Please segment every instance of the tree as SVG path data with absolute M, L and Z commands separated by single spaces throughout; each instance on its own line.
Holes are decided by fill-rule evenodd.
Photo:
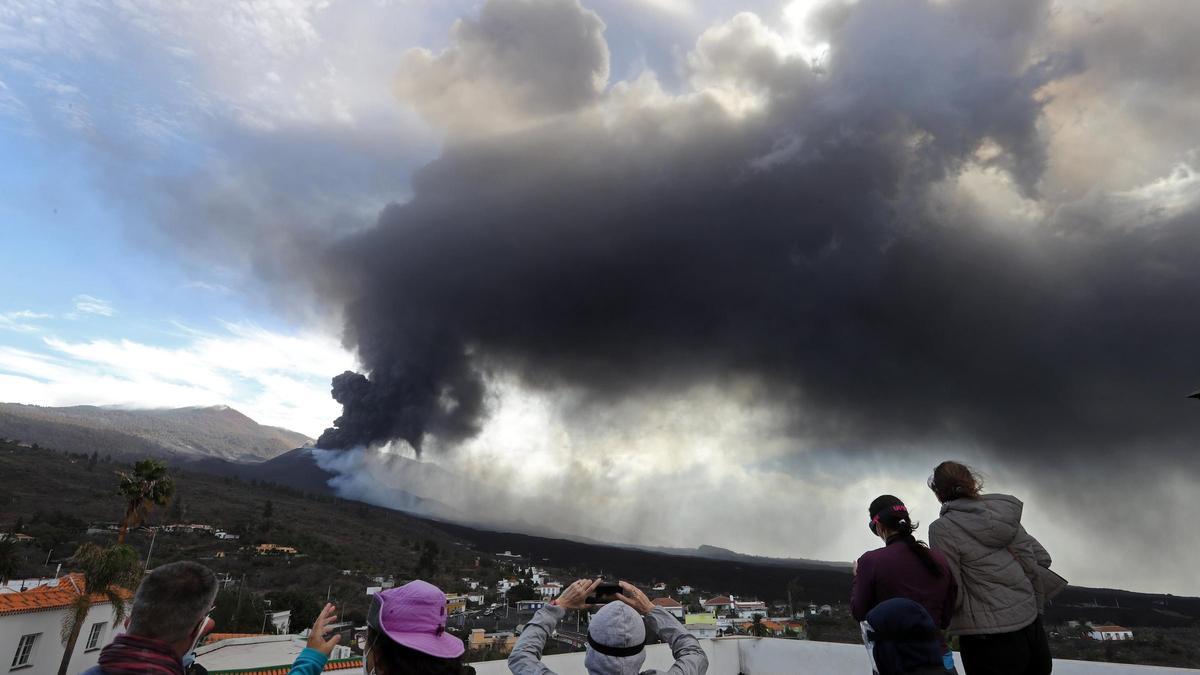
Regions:
M 752 621 L 749 630 L 750 635 L 757 637 L 764 637 L 769 636 L 770 632 L 767 627 L 763 623 L 763 614 L 752 614 Z
M 290 621 L 293 632 L 298 632 L 304 627 L 311 626 L 318 616 L 323 605 L 323 598 L 297 591 L 273 591 L 267 593 L 266 597 L 271 603 L 270 611 L 276 611 L 291 610 Z
M 121 522 L 117 544 L 123 544 L 129 528 L 141 524 L 149 515 L 154 506 L 165 506 L 173 496 L 175 489 L 173 480 L 169 475 L 163 462 L 151 459 L 144 459 L 135 463 L 132 473 L 116 472 L 120 478 L 119 493 L 126 501 L 126 512 Z
M 269 531 L 272 525 L 273 507 L 272 501 L 268 499 L 264 505 L 262 513 L 262 520 L 261 531 L 265 533 Z
M 93 452 L 88 459 L 87 468 L 88 471 L 94 471 L 99 459 L 98 456 L 98 452 L 94 451 Z
M 12 537 L 0 540 L 0 582 L 5 582 L 16 574 L 21 562 L 22 557 L 16 541 Z
M 11 533 L 15 535 L 21 533 L 24 528 L 24 521 L 23 516 L 19 515 L 16 520 L 12 529 Z
M 176 495 L 172 502 L 171 507 L 168 513 L 168 519 L 176 523 L 183 523 L 185 518 L 185 510 L 181 495 Z
M 414 569 L 414 575 L 418 578 L 431 578 L 437 574 L 438 570 L 437 560 L 438 550 L 437 544 L 431 540 L 425 540 L 422 545 L 422 549 L 417 563 Z
M 62 638 L 66 647 L 57 675 L 66 675 L 79 635 L 95 596 L 101 596 L 114 606 L 114 626 L 124 618 L 126 603 L 123 593 L 136 586 L 141 571 L 137 553 L 133 548 L 120 543 L 105 549 L 91 543 L 85 543 L 77 549 L 72 559 L 81 569 L 83 580 L 82 588 L 72 583 L 66 585 L 76 594 L 62 624 Z
M 506 595 L 509 602 L 515 602 L 523 600 L 532 600 L 538 597 L 537 591 L 528 581 L 524 581 L 511 587 Z

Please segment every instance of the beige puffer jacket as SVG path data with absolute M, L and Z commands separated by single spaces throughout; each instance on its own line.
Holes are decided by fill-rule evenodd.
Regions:
M 1011 495 L 989 494 L 976 499 L 959 499 L 942 504 L 941 516 L 928 527 L 930 546 L 941 551 L 946 557 L 959 588 L 955 612 L 948 629 L 950 634 L 965 635 L 1005 633 L 1024 628 L 1036 619 L 1046 597 L 1057 592 L 1066 581 L 1048 571 L 1052 559 L 1040 543 L 1026 532 L 1021 524 L 1022 502 Z

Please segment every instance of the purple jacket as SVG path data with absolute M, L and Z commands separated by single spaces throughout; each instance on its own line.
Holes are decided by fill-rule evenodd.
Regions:
M 851 610 L 855 620 L 863 621 L 870 610 L 883 601 L 894 598 L 907 598 L 923 606 L 940 628 L 947 628 L 954 611 L 957 587 L 944 556 L 938 551 L 932 549 L 931 554 L 943 571 L 939 577 L 925 567 L 906 543 L 898 538 L 893 538 L 885 547 L 867 552 L 859 558 L 857 572 L 852 581 Z

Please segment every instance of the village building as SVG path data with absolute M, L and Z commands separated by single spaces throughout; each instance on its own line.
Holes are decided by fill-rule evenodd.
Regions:
M 1092 625 L 1088 634 L 1091 639 L 1101 641 L 1108 641 L 1113 640 L 1117 641 L 1133 639 L 1133 630 L 1117 625 Z
M 499 648 L 501 654 L 509 654 L 517 641 L 517 635 L 510 631 L 488 633 L 483 629 L 477 628 L 470 631 L 467 647 L 472 650 L 479 650 L 494 647 Z
M 717 596 L 703 601 L 700 606 L 706 611 L 712 612 L 718 615 L 723 615 L 733 607 L 734 600 L 726 596 Z
M 29 583 L 24 591 L 13 590 L 8 586 L 0 587 L 0 659 L 9 664 L 9 670 L 24 675 L 52 675 L 57 673 L 65 650 L 61 632 L 64 620 L 73 610 L 72 605 L 81 593 L 86 592 L 83 575 L 70 574 L 38 584 Z M 96 664 L 100 652 L 122 628 L 116 621 L 115 609 L 104 594 L 91 594 L 92 604 L 79 631 L 79 636 L 70 660 L 69 672 L 81 672 Z M 133 593 L 122 589 L 121 595 L 130 601 Z
M 651 601 L 655 606 L 660 607 L 679 620 L 683 621 L 685 617 L 685 608 L 677 601 L 669 597 L 664 598 L 656 598 Z

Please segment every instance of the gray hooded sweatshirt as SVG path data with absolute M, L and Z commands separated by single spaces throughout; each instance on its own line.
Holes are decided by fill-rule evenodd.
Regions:
M 958 499 L 943 504 L 940 517 L 928 527 L 930 546 L 945 555 L 959 588 L 955 611 L 948 629 L 950 634 L 965 635 L 1006 633 L 1022 629 L 1036 620 L 1045 599 L 1065 587 L 1065 580 L 1048 571 L 1052 559 L 1039 542 L 1026 532 L 1021 523 L 1023 503 L 1011 495 L 989 494 L 976 499 Z
M 618 616 L 594 618 L 590 633 L 604 644 L 623 646 L 643 642 L 647 633 L 654 633 L 671 648 L 675 661 L 665 675 L 705 675 L 708 664 L 707 656 L 697 640 L 672 616 L 659 606 L 643 618 L 624 605 L 606 607 L 600 611 L 608 616 L 621 613 L 611 610 L 624 610 L 642 625 L 633 626 Z M 513 675 L 556 675 L 540 659 L 547 640 L 567 611 L 558 606 L 547 605 L 537 612 L 522 632 L 508 660 L 508 665 Z M 585 658 L 585 665 L 590 675 L 650 675 L 660 672 L 655 670 L 640 671 L 645 659 L 645 650 L 634 656 L 614 657 L 596 652 L 589 645 Z M 603 634 L 594 635 L 597 630 Z

